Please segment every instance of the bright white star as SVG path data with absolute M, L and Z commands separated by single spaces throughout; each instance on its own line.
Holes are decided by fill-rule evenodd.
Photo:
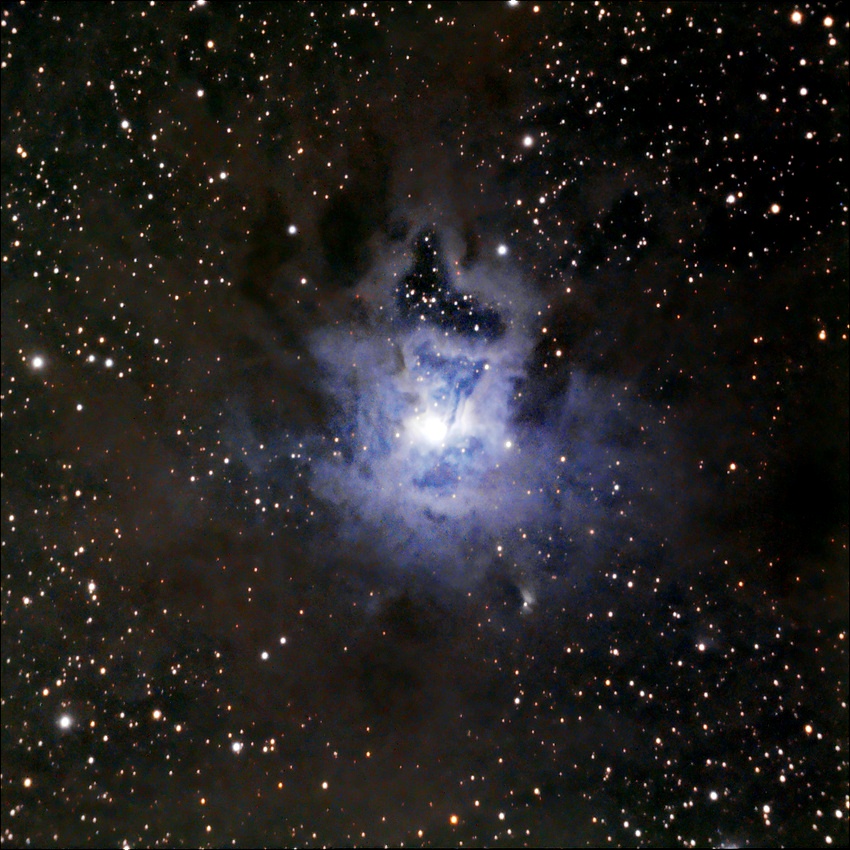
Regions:
M 442 417 L 434 413 L 428 413 L 423 416 L 415 420 L 413 429 L 418 438 L 432 445 L 438 445 L 444 441 L 448 433 L 448 426 Z

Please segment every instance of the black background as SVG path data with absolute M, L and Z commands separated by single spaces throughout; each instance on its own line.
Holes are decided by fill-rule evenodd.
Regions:
M 840 846 L 848 843 L 847 17 L 831 7 L 739 4 L 360 3 L 4 4 L 2 64 L 2 822 L 6 846 L 494 845 L 573 846 Z M 422 386 L 473 417 L 466 442 L 429 447 L 412 418 Z

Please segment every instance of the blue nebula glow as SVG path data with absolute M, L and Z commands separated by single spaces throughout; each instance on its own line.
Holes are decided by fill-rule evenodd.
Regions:
M 646 512 L 648 504 L 639 479 L 650 467 L 657 479 L 661 451 L 647 434 L 639 443 L 630 439 L 650 412 L 633 400 L 627 390 L 574 369 L 541 418 L 530 424 L 518 418 L 520 388 L 527 379 L 527 362 L 537 340 L 536 311 L 519 279 L 487 269 L 486 279 L 500 300 L 475 297 L 505 330 L 496 337 L 467 332 L 466 318 L 459 330 L 447 325 L 445 316 L 408 321 L 392 308 L 367 324 L 336 325 L 313 334 L 310 351 L 323 368 L 323 389 L 338 407 L 329 433 L 315 449 L 310 481 L 312 493 L 333 505 L 340 521 L 333 531 L 341 552 L 362 546 L 396 568 L 430 575 L 453 586 L 467 587 L 481 578 L 496 558 L 521 574 L 530 599 L 535 597 L 533 574 L 559 571 L 594 560 L 578 557 L 590 549 L 623 549 L 638 534 L 632 514 Z M 440 299 L 463 299 L 455 290 L 443 288 Z

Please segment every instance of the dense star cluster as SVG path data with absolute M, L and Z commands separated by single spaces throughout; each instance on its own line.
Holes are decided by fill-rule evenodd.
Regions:
M 850 806 L 848 743 L 848 17 L 836 4 L 421 2 L 349 3 L 7 3 L 0 19 L 2 86 L 2 844 L 9 847 L 338 846 L 847 847 Z
M 410 272 L 404 277 L 398 292 L 399 313 L 403 318 L 432 323 L 437 326 L 461 335 L 469 336 L 477 334 L 488 340 L 498 339 L 504 332 L 504 326 L 496 310 L 481 307 L 473 295 L 454 292 L 441 256 L 438 236 L 433 230 L 425 230 L 417 237 L 413 249 L 413 265 Z

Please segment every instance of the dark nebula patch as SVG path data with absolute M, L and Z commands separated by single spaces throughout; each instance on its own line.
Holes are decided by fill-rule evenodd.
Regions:
M 409 324 L 419 321 L 426 322 L 438 328 L 451 331 L 461 336 L 479 335 L 483 340 L 492 341 L 499 339 L 505 332 L 505 326 L 497 310 L 479 303 L 478 299 L 471 294 L 461 292 L 452 285 L 441 251 L 440 241 L 436 231 L 427 228 L 417 235 L 413 249 L 413 265 L 402 281 L 396 295 L 401 317 Z

